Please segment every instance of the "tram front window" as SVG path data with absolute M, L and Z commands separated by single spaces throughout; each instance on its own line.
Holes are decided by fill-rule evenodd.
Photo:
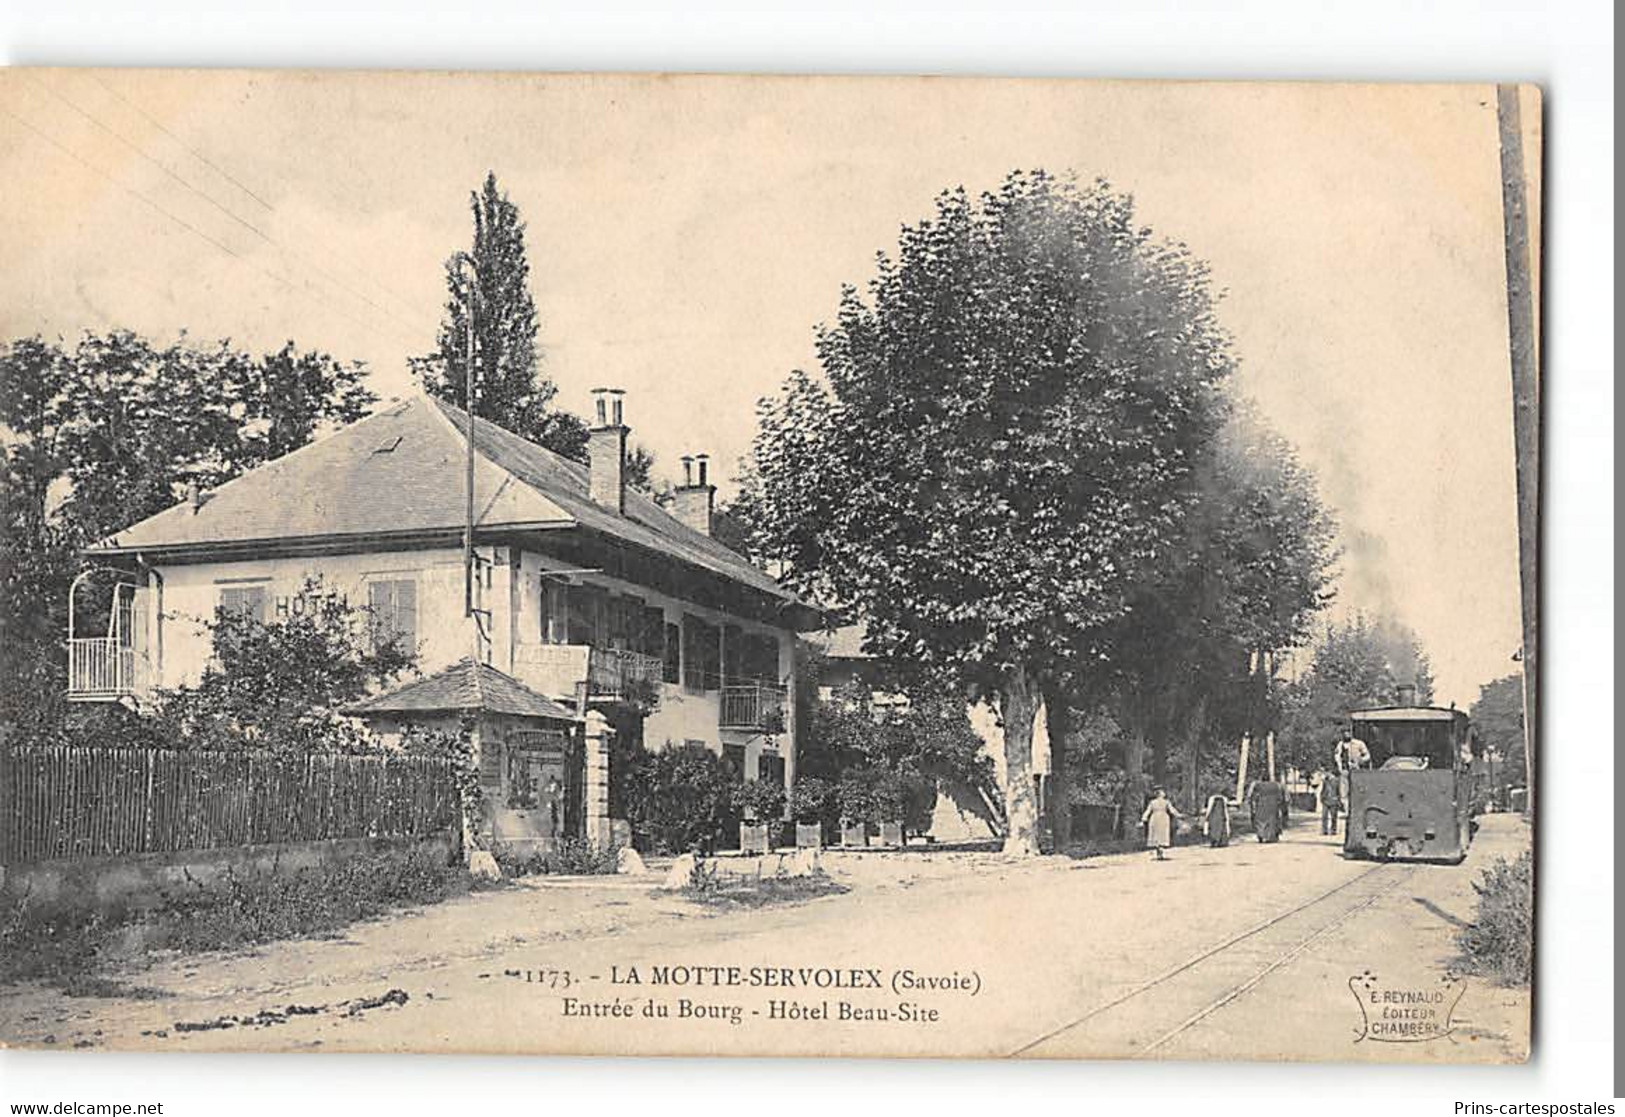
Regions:
M 1356 726 L 1356 734 L 1366 741 L 1370 749 L 1373 767 L 1388 770 L 1452 769 L 1455 749 L 1449 721 L 1433 722 L 1385 724 L 1372 723 Z

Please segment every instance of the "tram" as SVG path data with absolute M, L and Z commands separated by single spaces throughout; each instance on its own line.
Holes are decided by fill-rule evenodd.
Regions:
M 1357 711 L 1351 714 L 1353 736 L 1367 743 L 1371 765 L 1349 771 L 1344 855 L 1383 860 L 1410 860 L 1460 863 L 1466 856 L 1472 836 L 1471 808 L 1474 788 L 1466 713 L 1452 708 L 1404 706 Z

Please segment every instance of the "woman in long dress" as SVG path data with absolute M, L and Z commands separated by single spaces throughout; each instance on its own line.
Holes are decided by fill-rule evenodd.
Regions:
M 1165 860 L 1164 850 L 1172 845 L 1174 822 L 1182 816 L 1168 799 L 1163 788 L 1158 787 L 1153 790 L 1153 796 L 1142 815 L 1141 823 L 1146 829 L 1146 847 L 1153 849 L 1156 859 Z
M 1227 847 L 1231 832 L 1229 814 L 1229 802 L 1223 794 L 1216 794 L 1209 798 L 1204 815 L 1204 829 L 1211 848 Z
M 1250 814 L 1255 833 L 1260 842 L 1272 843 L 1278 840 L 1283 826 L 1285 809 L 1284 789 L 1276 782 L 1269 780 L 1261 780 L 1254 784 L 1249 797 Z

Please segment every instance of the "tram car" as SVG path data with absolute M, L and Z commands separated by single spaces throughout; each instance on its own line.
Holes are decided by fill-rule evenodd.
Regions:
M 1411 860 L 1459 863 L 1465 858 L 1472 836 L 1472 806 L 1474 779 L 1470 757 L 1468 718 L 1464 712 L 1451 708 L 1405 706 L 1352 712 L 1353 736 L 1367 743 L 1371 767 L 1349 770 L 1344 855 L 1382 860 Z

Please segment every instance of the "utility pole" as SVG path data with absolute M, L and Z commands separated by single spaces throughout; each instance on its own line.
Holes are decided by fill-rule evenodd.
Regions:
M 465 520 L 462 540 L 465 578 L 465 621 L 470 625 L 472 662 L 477 665 L 483 660 L 483 643 L 479 620 L 475 608 L 475 564 L 474 560 L 475 476 L 475 313 L 478 297 L 477 283 L 478 273 L 471 259 L 466 254 L 459 257 L 465 276 L 464 310 L 466 333 L 465 360 L 465 468 L 464 477 L 465 499 Z
M 1513 403 L 1522 609 L 1522 659 L 1525 737 L 1526 815 L 1533 815 L 1535 796 L 1535 757 L 1538 739 L 1538 600 L 1540 403 L 1535 304 L 1530 251 L 1529 204 L 1518 85 L 1497 85 L 1497 113 L 1505 238 L 1504 247 Z

